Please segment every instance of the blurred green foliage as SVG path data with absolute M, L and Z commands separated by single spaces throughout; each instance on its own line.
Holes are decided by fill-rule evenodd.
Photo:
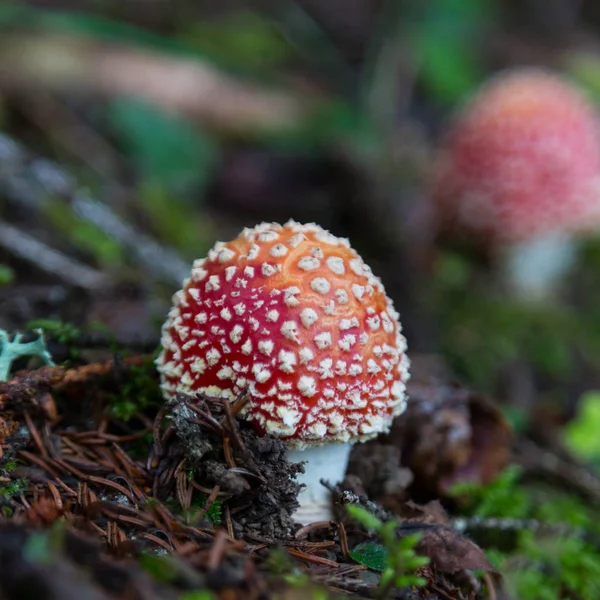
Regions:
M 566 55 L 564 60 L 566 73 L 584 90 L 585 90 L 592 101 L 598 106 L 600 106 L 600 58 L 593 53 L 577 52 L 571 52 Z
M 6 265 L 0 264 L 0 285 L 7 285 L 13 282 L 15 275 L 14 271 L 10 267 Z
M 532 499 L 527 491 L 518 485 L 522 475 L 522 469 L 515 465 L 510 465 L 493 482 L 485 486 L 481 486 L 471 483 L 460 483 L 453 486 L 451 494 L 460 499 L 469 515 L 481 518 L 510 516 L 512 518 L 524 519 L 530 515 L 532 510 Z
M 565 333 L 572 334 L 574 322 L 567 313 L 508 302 L 499 294 L 477 286 L 472 279 L 475 275 L 467 259 L 458 255 L 448 254 L 441 256 L 436 265 L 432 284 L 429 288 L 429 300 L 431 308 L 440 313 L 440 341 L 442 350 L 458 373 L 481 390 L 492 391 L 500 369 L 519 359 L 533 359 L 539 367 L 556 375 L 568 373 L 570 356 L 565 351 Z
M 412 39 L 412 54 L 418 62 L 420 80 L 433 99 L 441 105 L 452 106 L 463 100 L 485 78 L 485 69 L 476 48 L 486 36 L 496 16 L 497 4 L 494 0 L 435 0 L 430 2 L 412 2 L 412 11 L 408 11 L 411 24 L 408 34 Z
M 533 374 L 539 374 L 547 378 L 549 388 L 557 390 L 575 376 L 574 370 L 577 360 L 591 366 L 597 363 L 600 353 L 600 327 L 600 307 L 594 299 L 600 291 L 600 279 L 596 261 L 600 255 L 593 251 L 593 246 L 582 253 L 580 270 L 588 274 L 585 283 L 578 272 L 572 275 L 585 285 L 585 294 L 573 302 L 557 302 L 546 304 L 521 303 L 506 297 L 505 293 L 493 285 L 490 274 L 482 270 L 466 253 L 447 251 L 440 254 L 434 266 L 433 276 L 422 293 L 424 302 L 432 313 L 438 315 L 441 350 L 456 372 L 467 382 L 483 392 L 494 393 L 501 378 L 512 365 L 528 365 Z M 565 294 L 571 287 L 566 284 Z
M 35 531 L 29 534 L 23 549 L 23 554 L 26 559 L 34 563 L 42 565 L 48 565 L 53 563 L 64 548 L 66 527 L 64 522 L 60 521 L 56 521 L 50 528 L 43 531 Z
M 128 153 L 140 172 L 140 178 L 153 184 L 165 186 L 177 193 L 193 188 L 197 194 L 204 188 L 214 170 L 217 151 L 214 141 L 184 118 L 171 114 L 142 100 L 120 98 L 109 101 L 106 106 L 107 119 L 111 133 Z
M 592 391 L 583 395 L 578 404 L 578 412 L 576 417 L 563 428 L 563 438 L 567 446 L 574 454 L 582 459 L 591 461 L 600 465 L 600 391 Z
M 210 219 L 201 209 L 201 198 L 198 198 L 198 205 L 194 206 L 174 194 L 166 187 L 148 180 L 139 182 L 139 206 L 144 215 L 149 219 L 158 237 L 164 242 L 179 250 L 184 256 L 194 259 L 205 254 L 213 244 L 213 227 Z M 190 197 L 196 199 L 195 194 Z
M 539 531 L 532 531 L 527 525 L 514 527 L 512 536 L 504 535 L 500 529 L 491 540 L 488 534 L 486 553 L 491 562 L 504 576 L 506 586 L 511 596 L 525 600 L 559 600 L 565 598 L 592 599 L 600 596 L 600 527 L 594 506 L 568 493 L 534 483 L 526 483 L 521 479 L 522 471 L 510 466 L 495 482 L 487 486 L 463 484 L 454 487 L 453 493 L 460 498 L 464 513 L 475 516 L 514 519 L 536 519 L 541 525 Z M 553 525 L 557 527 L 556 532 L 552 530 Z
M 274 22 L 259 14 L 248 10 L 240 10 L 216 20 L 198 20 L 189 24 L 178 34 L 178 38 L 191 47 L 214 56 L 220 56 L 230 64 L 237 64 L 251 72 L 272 73 L 286 65 L 297 54 L 280 29 Z
M 170 36 L 156 33 L 144 28 L 98 14 L 56 9 L 47 9 L 19 3 L 7 3 L 0 6 L 0 29 L 11 30 L 18 28 L 48 32 L 64 33 L 91 36 L 108 43 L 121 43 L 184 56 L 199 56 L 197 51 Z
M 50 201 L 43 209 L 43 214 L 50 224 L 76 247 L 90 254 L 97 262 L 100 267 L 107 268 L 115 268 L 121 265 L 123 261 L 123 251 L 119 244 L 106 233 L 94 225 L 79 218 L 75 215 L 69 206 L 59 201 Z

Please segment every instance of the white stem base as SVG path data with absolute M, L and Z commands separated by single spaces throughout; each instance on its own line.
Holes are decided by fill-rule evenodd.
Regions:
M 321 478 L 332 484 L 336 484 L 344 478 L 352 445 L 351 443 L 344 444 L 329 444 L 307 448 L 302 450 L 290 449 L 287 453 L 287 459 L 292 462 L 305 462 L 305 474 L 298 475 L 298 481 L 306 486 L 299 495 L 300 506 L 294 514 L 294 519 L 301 524 L 308 524 L 319 521 L 326 521 L 332 519 L 331 493 L 320 482 Z
M 562 279 L 574 262 L 576 254 L 576 247 L 572 239 L 563 235 L 554 234 L 538 238 L 529 242 L 514 245 L 504 251 L 503 260 L 506 280 L 512 294 L 522 300 L 536 302 L 551 301 L 556 294 Z

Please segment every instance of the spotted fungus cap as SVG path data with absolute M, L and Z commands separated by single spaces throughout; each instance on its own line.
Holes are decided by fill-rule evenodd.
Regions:
M 493 243 L 525 242 L 538 235 L 579 231 L 600 224 L 600 139 L 597 118 L 593 108 L 576 88 L 558 76 L 540 69 L 527 68 L 506 72 L 494 78 L 460 111 L 442 143 L 433 171 L 433 196 L 441 220 L 446 228 L 458 229 Z
M 218 242 L 205 259 L 195 261 L 190 277 L 173 297 L 173 305 L 162 331 L 162 352 L 157 361 L 165 396 L 170 399 L 178 393 L 200 393 L 232 399 L 247 388 L 251 397 L 244 414 L 259 432 L 283 439 L 288 445 L 300 448 L 324 443 L 365 440 L 389 429 L 392 419 L 405 409 L 405 384 L 408 378 L 408 361 L 398 316 L 381 283 L 345 239 L 336 237 L 315 224 L 304 225 L 291 221 L 283 225 L 265 222 L 252 229 L 245 229 L 237 239 L 227 243 Z

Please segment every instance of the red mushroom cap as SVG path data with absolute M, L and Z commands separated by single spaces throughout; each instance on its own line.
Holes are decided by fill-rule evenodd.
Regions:
M 247 387 L 251 396 L 244 413 L 260 433 L 275 436 L 296 447 L 333 442 L 363 441 L 389 429 L 393 417 L 404 411 L 408 364 L 398 316 L 379 281 L 345 239 L 338 238 L 314 224 L 302 225 L 291 221 L 283 225 L 265 223 L 243 231 L 237 239 L 227 243 L 218 242 L 205 259 L 197 260 L 181 291 L 174 295 L 173 306 L 163 327 L 162 340 L 163 351 L 157 361 L 165 396 L 170 399 L 180 392 L 210 394 L 232 399 Z
M 596 226 L 600 223 L 600 141 L 597 117 L 594 110 L 579 91 L 558 76 L 538 69 L 521 69 L 498 75 L 480 91 L 461 111 L 444 141 L 435 163 L 433 197 L 441 218 L 446 227 L 453 227 L 494 243 L 527 241 L 541 234 L 574 232 Z

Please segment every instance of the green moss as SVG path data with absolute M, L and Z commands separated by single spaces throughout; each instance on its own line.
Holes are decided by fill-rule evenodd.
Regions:
M 111 396 L 109 403 L 108 410 L 111 416 L 126 422 L 132 419 L 136 414 L 158 409 L 164 401 L 156 377 L 152 357 L 144 360 L 143 365 L 130 366 L 128 375 L 120 389 L 118 394 Z
M 5 485 L 0 486 L 0 498 L 5 499 L 9 499 L 23 494 L 27 488 L 29 481 L 25 478 L 16 479 Z
M 540 525 L 536 531 L 524 524 L 513 529 L 512 543 L 508 548 L 505 539 L 501 549 L 493 548 L 485 550 L 492 563 L 504 576 L 509 594 L 523 600 L 561 600 L 565 598 L 600 598 L 600 550 L 587 539 L 600 536 L 600 526 L 595 509 L 574 495 L 545 486 L 529 484 L 525 485 L 521 480 L 521 470 L 511 466 L 493 484 L 486 486 L 463 485 L 455 487 L 454 492 L 467 502 L 465 512 L 474 516 L 514 519 L 533 519 Z
M 40 329 L 44 331 L 48 335 L 62 344 L 69 345 L 73 344 L 77 341 L 81 334 L 81 330 L 73 324 L 55 319 L 38 319 L 27 323 L 26 327 L 31 330 Z
M 451 494 L 467 503 L 465 510 L 469 515 L 479 517 L 507 517 L 521 519 L 528 518 L 532 514 L 533 500 L 530 494 L 524 489 L 517 486 L 523 470 L 512 464 L 495 481 L 485 487 L 470 483 L 461 483 L 452 487 Z
M 206 513 L 206 517 L 215 525 L 220 525 L 222 522 L 222 503 L 216 499 L 211 505 Z
M 540 536 L 528 531 L 521 531 L 519 536 L 520 561 L 525 568 L 514 568 L 518 561 L 514 556 L 508 557 L 500 563 L 500 568 L 505 576 L 509 592 L 523 600 L 561 600 L 565 598 L 591 599 L 600 597 L 600 559 L 594 548 L 580 539 L 572 537 Z

